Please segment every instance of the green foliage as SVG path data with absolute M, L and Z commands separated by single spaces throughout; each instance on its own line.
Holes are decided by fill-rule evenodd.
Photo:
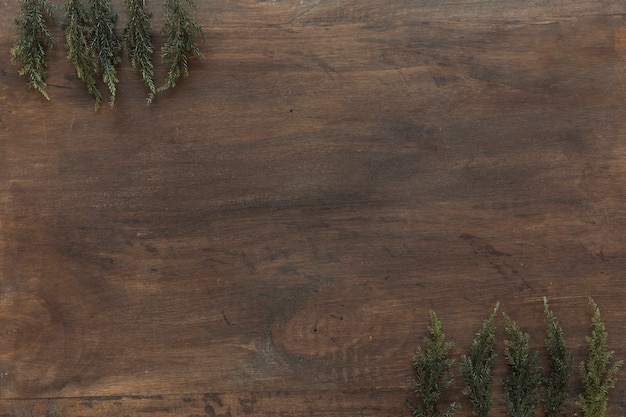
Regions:
M 97 76 L 95 62 L 95 58 L 91 50 L 92 21 L 81 0 L 68 0 L 65 6 L 65 17 L 64 28 L 66 40 L 67 57 L 75 69 L 77 75 L 85 84 L 89 93 L 93 95 L 95 99 L 95 107 L 96 111 L 100 107 L 102 100 L 102 95 L 97 86 Z
M 11 50 L 11 59 L 13 63 L 22 62 L 22 66 L 19 71 L 19 75 L 28 75 L 28 85 L 41 93 L 46 99 L 51 100 L 46 91 L 47 61 L 46 52 L 54 46 L 54 39 L 46 24 L 46 17 L 52 19 L 53 17 L 52 11 L 53 5 L 46 0 L 21 0 L 19 15 L 15 22 L 18 28 L 18 38 Z
M 494 321 L 499 307 L 499 303 L 497 303 L 491 315 L 483 322 L 481 330 L 477 333 L 476 337 L 472 343 L 469 355 L 462 355 L 460 362 L 460 370 L 466 384 L 463 393 L 468 395 L 473 406 L 473 414 L 479 417 L 487 417 L 492 406 L 491 384 L 493 377 L 493 371 L 497 355 L 495 350 L 496 346 L 495 329 Z
M 205 35 L 201 27 L 193 21 L 189 12 L 185 7 L 182 0 L 165 0 L 165 24 L 161 32 L 168 37 L 162 48 L 161 53 L 163 61 L 170 65 L 165 84 L 157 90 L 162 91 L 174 87 L 181 76 L 187 77 L 189 75 L 188 64 L 188 54 L 194 54 L 198 56 L 203 56 L 194 39 L 198 35 L 204 39 Z M 195 7 L 193 0 L 184 0 L 191 7 Z
M 148 104 L 152 103 L 156 93 L 152 57 L 154 50 L 150 30 L 151 32 L 150 14 L 145 9 L 145 0 L 126 0 L 126 4 L 129 12 L 129 19 L 124 28 L 123 41 L 126 49 L 131 61 L 132 67 L 140 73 L 148 89 L 148 94 L 146 100 Z
M 505 313 L 505 329 L 509 338 L 505 341 L 505 347 L 504 351 L 506 362 L 509 368 L 509 374 L 502 381 L 507 409 L 511 417 L 528 417 L 532 415 L 539 400 L 539 389 L 542 383 L 543 373 L 539 363 L 539 352 L 531 351 L 529 345 L 529 335 L 522 332 L 518 325 Z
M 544 297 L 544 312 L 547 328 L 547 336 L 546 343 L 550 373 L 544 377 L 544 385 L 545 389 L 541 398 L 546 417 L 554 417 L 563 414 L 565 410 L 565 405 L 568 395 L 566 389 L 569 382 L 572 370 L 572 353 L 566 350 L 562 328 L 553 313 L 549 308 L 548 302 L 546 297 Z
M 112 12 L 111 7 L 110 0 L 90 0 L 92 28 L 90 48 L 95 57 L 95 66 L 97 75 L 102 75 L 102 80 L 107 86 L 110 92 L 110 107 L 114 105 L 116 93 L 116 85 L 118 82 L 116 66 L 121 60 L 120 54 L 122 47 L 121 39 L 115 33 L 114 29 L 116 17 Z
M 448 358 L 448 354 L 454 345 L 452 342 L 446 342 L 444 333 L 442 331 L 440 322 L 434 311 L 430 310 L 431 324 L 429 328 L 430 337 L 424 337 L 425 348 L 418 347 L 412 359 L 412 364 L 416 373 L 416 377 L 410 379 L 411 386 L 414 390 L 418 401 L 417 403 L 407 399 L 407 404 L 415 417 L 452 417 L 459 407 L 455 402 L 447 407 L 443 412 L 439 410 L 439 402 L 442 392 L 451 386 L 454 379 L 454 368 L 455 360 Z
M 577 404 L 582 411 L 584 417 L 604 417 L 606 413 L 608 402 L 608 392 L 615 386 L 616 380 L 616 375 L 623 362 L 622 360 L 616 361 L 613 360 L 614 352 L 607 350 L 606 344 L 608 335 L 606 331 L 605 326 L 601 319 L 600 311 L 596 303 L 590 298 L 589 303 L 593 310 L 592 327 L 592 334 L 586 338 L 589 345 L 588 350 L 587 360 L 580 363 L 579 369 L 585 391 L 579 397 Z

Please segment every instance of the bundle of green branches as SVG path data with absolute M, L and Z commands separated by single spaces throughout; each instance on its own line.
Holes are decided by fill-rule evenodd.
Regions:
M 411 378 L 410 382 L 417 398 L 417 402 L 407 399 L 407 404 L 415 417 L 453 417 L 459 405 L 455 403 L 451 404 L 442 411 L 440 409 L 439 401 L 443 391 L 449 388 L 454 380 L 454 368 L 455 360 L 447 357 L 454 344 L 451 342 L 445 342 L 445 335 L 442 331 L 441 324 L 435 312 L 431 310 L 430 315 L 431 323 L 429 327 L 430 337 L 424 337 L 425 348 L 418 347 L 412 359 L 412 363 L 415 371 L 415 378 Z
M 165 23 L 161 32 L 167 37 L 161 51 L 163 62 L 169 65 L 166 81 L 158 90 L 155 86 L 153 60 L 154 46 L 152 40 L 150 19 L 151 15 L 146 9 L 144 0 L 126 0 L 129 18 L 124 26 L 122 39 L 115 32 L 116 15 L 112 11 L 110 0 L 89 0 L 88 7 L 83 4 L 83 0 L 67 0 L 64 8 L 65 18 L 63 25 L 66 40 L 67 56 L 75 69 L 78 78 L 84 82 L 89 93 L 94 96 L 96 110 L 101 106 L 102 95 L 98 87 L 98 78 L 102 79 L 110 93 L 109 105 L 114 106 L 118 84 L 117 67 L 121 60 L 122 45 L 126 50 L 133 67 L 141 76 L 148 90 L 146 101 L 151 104 L 157 92 L 174 87 L 180 78 L 189 76 L 188 59 L 190 55 L 203 56 L 196 42 L 197 37 L 206 38 L 203 30 L 192 18 L 188 8 L 196 6 L 193 0 L 164 0 Z M 19 19 L 15 20 L 18 27 L 18 39 L 11 51 L 13 62 L 22 61 L 23 65 L 20 74 L 29 76 L 29 84 L 47 98 L 45 78 L 47 65 L 46 53 L 55 41 L 46 26 L 46 17 L 51 18 L 52 5 L 46 0 L 21 0 Z
M 19 11 L 19 15 L 15 22 L 18 28 L 18 38 L 11 50 L 11 59 L 13 63 L 22 62 L 22 66 L 19 71 L 19 75 L 28 75 L 28 85 L 41 93 L 46 99 L 51 100 L 46 91 L 46 80 L 48 63 L 46 53 L 54 46 L 54 39 L 46 24 L 46 18 L 53 19 L 52 4 L 46 0 L 22 0 Z
M 544 296 L 543 305 L 547 336 L 545 340 L 548 368 L 545 375 L 540 364 L 539 351 L 530 349 L 529 336 L 507 315 L 503 313 L 507 338 L 504 343 L 504 356 L 509 371 L 502 381 L 507 412 L 513 417 L 529 417 L 533 415 L 537 405 L 541 402 L 546 417 L 564 416 L 568 395 L 567 389 L 573 368 L 573 354 L 566 348 L 562 327 L 549 307 L 548 300 Z M 424 338 L 425 348 L 418 348 L 412 360 L 417 376 L 410 381 L 418 399 L 417 403 L 407 400 L 409 407 L 416 417 L 451 417 L 458 407 L 455 403 L 443 412 L 439 412 L 439 400 L 443 391 L 452 385 L 454 359 L 448 358 L 448 353 L 454 344 L 445 341 L 445 336 L 441 330 L 441 325 L 435 313 L 431 311 L 430 338 Z M 584 390 L 575 404 L 581 409 L 583 417 L 605 417 L 608 403 L 608 392 L 615 387 L 617 373 L 624 361 L 614 361 L 614 352 L 607 349 L 607 333 L 597 304 L 590 297 L 589 302 L 593 310 L 592 333 L 586 339 L 589 345 L 587 359 L 581 362 L 579 368 Z M 460 370 L 466 385 L 463 391 L 469 398 L 473 406 L 473 414 L 479 417 L 488 417 L 492 405 L 491 385 L 496 356 L 495 319 L 499 306 L 498 302 L 491 314 L 483 323 L 467 354 L 461 355 Z

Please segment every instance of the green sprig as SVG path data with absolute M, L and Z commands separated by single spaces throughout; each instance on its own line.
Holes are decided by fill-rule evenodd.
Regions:
M 22 66 L 19 71 L 19 75 L 28 75 L 28 85 L 38 91 L 48 100 L 51 100 L 46 91 L 47 61 L 46 52 L 53 48 L 54 39 L 46 24 L 46 18 L 53 19 L 52 4 L 46 0 L 22 0 L 18 17 L 15 22 L 18 28 L 18 39 L 10 51 L 12 63 L 22 62 Z
M 549 308 L 547 297 L 543 297 L 544 311 L 547 329 L 546 345 L 548 356 L 549 373 L 544 378 L 544 385 L 545 389 L 541 398 L 542 403 L 546 417 L 555 417 L 564 413 L 565 409 L 565 404 L 568 397 L 567 388 L 572 371 L 573 355 L 566 349 L 564 340 L 563 331 L 561 326 L 553 313 Z
M 539 399 L 539 389 L 542 383 L 543 373 L 539 363 L 539 352 L 531 351 L 529 345 L 529 335 L 521 331 L 520 327 L 505 313 L 505 329 L 509 338 L 505 341 L 504 355 L 510 372 L 502 381 L 504 389 L 505 402 L 509 413 L 512 417 L 528 417 L 533 414 Z
M 162 33 L 168 37 L 161 49 L 162 61 L 169 64 L 169 68 L 165 84 L 158 89 L 158 91 L 163 91 L 175 86 L 179 79 L 189 75 L 188 62 L 188 55 L 193 54 L 197 56 L 203 56 L 195 41 L 195 36 L 200 36 L 205 40 L 205 35 L 201 27 L 192 19 L 190 14 L 183 4 L 183 0 L 166 0 L 164 6 L 165 12 L 165 22 Z M 195 7 L 193 0 L 184 0 L 191 7 Z
M 608 334 L 601 318 L 600 311 L 594 300 L 590 298 L 589 303 L 593 310 L 592 327 L 592 331 L 591 336 L 587 336 L 586 339 L 589 345 L 588 349 L 587 360 L 580 363 L 579 369 L 585 391 L 578 398 L 577 405 L 582 411 L 584 417 L 605 417 L 608 404 L 608 392 L 615 387 L 616 379 L 616 375 L 619 369 L 623 364 L 622 360 L 617 361 L 613 360 L 614 352 L 606 348 Z
M 146 100 L 148 104 L 152 103 L 156 93 L 152 57 L 154 50 L 150 30 L 151 32 L 150 14 L 145 9 L 145 0 L 126 0 L 126 4 L 129 12 L 129 19 L 124 28 L 123 41 L 128 54 L 131 60 L 132 67 L 140 73 L 148 89 L 148 94 Z
M 113 107 L 116 95 L 116 85 L 119 81 L 117 77 L 116 65 L 120 63 L 121 59 L 120 55 L 122 47 L 121 39 L 116 34 L 114 28 L 116 17 L 112 12 L 111 7 L 110 0 L 90 0 L 91 12 L 91 17 L 93 24 L 90 48 L 95 55 L 95 62 L 96 74 L 102 75 L 102 79 L 110 91 L 110 96 L 109 105 Z
M 441 323 L 432 309 L 430 313 L 431 324 L 429 328 L 430 337 L 424 337 L 425 348 L 418 347 L 412 359 L 412 364 L 416 374 L 415 378 L 411 378 L 409 381 L 416 395 L 418 401 L 406 400 L 408 406 L 415 417 L 452 417 L 459 407 L 456 403 L 450 404 L 444 411 L 440 411 L 439 402 L 442 392 L 450 387 L 454 379 L 454 368 L 455 360 L 447 357 L 454 344 L 446 341 L 441 328 Z
M 97 75 L 95 61 L 95 57 L 91 49 L 91 44 L 93 25 L 89 14 L 85 8 L 81 0 L 68 0 L 65 6 L 65 17 L 64 28 L 66 40 L 67 56 L 75 69 L 77 75 L 85 84 L 89 93 L 93 95 L 95 99 L 95 110 L 99 109 L 102 101 L 102 95 L 97 85 Z
M 463 391 L 464 394 L 468 395 L 473 406 L 473 414 L 479 417 L 487 417 L 491 408 L 492 402 L 491 386 L 496 357 L 495 319 L 499 306 L 498 302 L 493 311 L 489 317 L 485 319 L 480 330 L 473 341 L 468 355 L 462 355 L 460 362 L 460 370 L 467 386 Z

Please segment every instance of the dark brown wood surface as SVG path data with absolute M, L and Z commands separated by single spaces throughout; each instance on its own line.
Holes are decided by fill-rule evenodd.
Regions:
M 192 59 L 190 76 L 147 108 L 142 84 L 124 57 L 115 107 L 93 112 L 93 102 L 65 59 L 60 10 L 52 27 L 57 43 L 49 58 L 49 103 L 27 86 L 10 60 L 18 1 L 0 1 L 0 412 L 4 416 L 410 416 L 405 406 L 413 352 L 425 335 L 429 309 L 436 309 L 457 356 L 467 350 L 475 333 L 496 302 L 530 334 L 532 347 L 544 351 L 543 295 L 548 297 L 578 363 L 585 355 L 591 315 L 587 300 L 591 295 L 600 306 L 615 356 L 626 359 L 626 3 L 620 0 L 506 1 L 365 0 L 199 1 L 195 17 L 207 32 L 203 59 Z M 494 416 L 506 415 L 499 380 L 503 374 L 503 320 L 499 317 Z M 608 417 L 626 416 L 625 369 L 610 396 Z M 459 378 L 445 400 L 462 402 L 461 416 L 472 415 Z M 578 373 L 573 374 L 567 416 L 577 413 L 573 400 L 582 391 Z M 160 2 L 149 2 L 156 34 L 163 22 Z M 120 29 L 126 17 L 122 0 L 113 1 Z M 157 75 L 161 83 L 166 70 L 157 59 Z

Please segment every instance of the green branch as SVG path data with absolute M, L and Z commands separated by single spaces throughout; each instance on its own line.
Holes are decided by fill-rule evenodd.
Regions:
M 116 16 L 112 13 L 110 0 L 90 0 L 91 10 L 91 17 L 93 24 L 90 48 L 95 55 L 95 62 L 96 74 L 102 75 L 102 79 L 110 91 L 110 107 L 114 105 L 116 93 L 116 85 L 119 81 L 117 77 L 116 65 L 121 61 L 120 55 L 122 47 L 121 39 L 115 34 L 114 27 Z
M 554 417 L 561 415 L 565 412 L 565 403 L 568 397 L 567 388 L 570 378 L 573 365 L 572 353 L 566 350 L 562 328 L 553 313 L 549 308 L 547 297 L 543 297 L 544 311 L 547 329 L 547 334 L 546 345 L 548 356 L 548 363 L 550 372 L 544 378 L 544 385 L 545 389 L 541 399 L 546 417 Z
M 22 62 L 22 66 L 19 71 L 19 75 L 28 75 L 28 85 L 38 91 L 48 100 L 51 100 L 46 91 L 47 61 L 46 52 L 53 48 L 54 42 L 53 37 L 46 25 L 46 17 L 52 19 L 53 17 L 52 11 L 53 5 L 46 0 L 21 0 L 19 15 L 15 22 L 18 28 L 18 39 L 10 51 L 12 63 Z
M 145 9 L 145 0 L 126 0 L 126 4 L 129 12 L 129 19 L 124 28 L 123 42 L 131 61 L 132 67 L 140 73 L 148 89 L 148 94 L 146 100 L 148 104 L 152 103 L 156 93 L 154 81 L 154 72 L 152 58 L 154 48 L 150 32 L 151 31 L 150 14 Z
M 448 358 L 448 354 L 454 345 L 451 341 L 446 343 L 444 334 L 441 329 L 441 324 L 434 311 L 430 311 L 431 324 L 429 328 L 430 337 L 424 337 L 425 348 L 418 347 L 412 359 L 412 364 L 416 374 L 415 378 L 410 379 L 411 386 L 415 392 L 418 402 L 407 399 L 407 404 L 415 417 L 452 417 L 459 407 L 456 403 L 451 404 L 442 413 L 439 409 L 439 402 L 442 392 L 450 387 L 454 379 L 454 368 L 455 360 Z
M 510 372 L 502 381 L 505 397 L 506 406 L 510 415 L 514 417 L 528 417 L 533 414 L 539 399 L 538 392 L 542 382 L 542 370 L 539 363 L 539 352 L 531 351 L 529 345 L 529 335 L 522 332 L 518 325 L 505 313 L 505 329 L 509 338 L 505 341 L 504 355 Z
M 589 345 L 588 350 L 587 360 L 580 363 L 579 369 L 585 391 L 579 397 L 577 404 L 582 411 L 584 417 L 604 417 L 608 406 L 608 392 L 615 387 L 616 379 L 616 375 L 619 369 L 623 364 L 623 360 L 613 361 L 614 352 L 607 350 L 606 346 L 608 334 L 601 319 L 600 311 L 596 303 L 590 298 L 589 303 L 593 310 L 592 327 L 592 335 L 585 337 Z
M 193 54 L 197 56 L 203 56 L 194 39 L 196 36 L 200 36 L 204 39 L 205 35 L 201 27 L 193 21 L 189 12 L 184 6 L 181 0 L 165 0 L 165 22 L 162 33 L 168 37 L 161 49 L 161 53 L 163 62 L 169 64 L 169 68 L 165 84 L 158 89 L 158 91 L 163 91 L 175 86 L 178 80 L 189 75 L 188 62 L 188 55 Z M 191 7 L 195 7 L 193 0 L 183 0 Z
M 491 384 L 493 377 L 493 371 L 497 355 L 495 350 L 496 346 L 495 330 L 494 321 L 499 307 L 499 303 L 497 303 L 491 315 L 483 322 L 481 330 L 476 334 L 476 338 L 473 340 L 469 354 L 461 356 L 460 365 L 460 370 L 467 386 L 463 391 L 464 394 L 468 395 L 473 406 L 473 414 L 479 417 L 487 417 L 491 408 L 492 403 Z
M 89 93 L 93 95 L 95 99 L 95 110 L 99 109 L 102 101 L 102 95 L 97 85 L 97 75 L 95 63 L 95 58 L 90 48 L 92 29 L 92 22 L 81 0 L 68 0 L 65 6 L 65 17 L 64 28 L 66 40 L 67 56 L 75 69 L 77 75 L 85 84 Z

